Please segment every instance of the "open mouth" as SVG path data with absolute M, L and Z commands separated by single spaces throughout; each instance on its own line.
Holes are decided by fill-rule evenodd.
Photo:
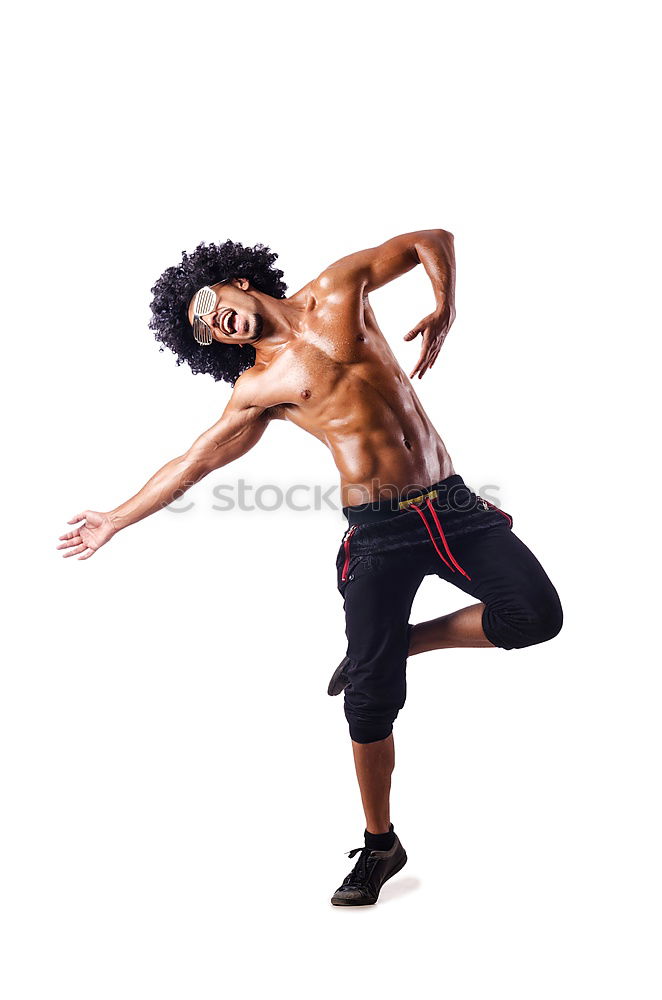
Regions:
M 238 314 L 232 310 L 227 310 L 222 314 L 220 322 L 221 328 L 226 335 L 231 335 L 237 332 L 238 320 Z

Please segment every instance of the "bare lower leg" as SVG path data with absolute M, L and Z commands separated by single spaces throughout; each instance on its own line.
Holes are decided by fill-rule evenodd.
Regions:
M 375 834 L 388 832 L 390 823 L 389 803 L 392 772 L 394 768 L 394 748 L 393 733 L 387 739 L 365 744 L 352 741 L 354 759 L 368 831 Z M 409 656 L 435 649 L 459 647 L 495 647 L 485 636 L 482 626 L 482 615 L 485 605 L 480 603 L 442 617 L 415 625 L 410 634 Z
M 415 625 L 410 634 L 409 656 L 436 649 L 448 648 L 495 647 L 486 637 L 482 627 L 482 616 L 485 605 L 481 603 L 465 608 L 445 616 Z
M 394 747 L 392 732 L 386 739 L 365 744 L 352 741 L 352 746 L 356 771 L 366 820 L 366 828 L 371 834 L 385 833 L 389 831 L 390 819 L 389 802 L 392 772 L 394 767 Z

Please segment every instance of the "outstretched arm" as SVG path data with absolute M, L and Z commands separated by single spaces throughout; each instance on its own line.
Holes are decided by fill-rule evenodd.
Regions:
M 422 264 L 432 284 L 436 305 L 436 309 L 405 335 L 405 340 L 412 340 L 420 334 L 423 340 L 421 355 L 410 377 L 418 374 L 419 378 L 433 365 L 455 317 L 455 259 L 453 234 L 441 229 L 433 229 L 404 234 L 393 238 L 378 246 L 349 255 L 337 261 L 324 271 L 319 280 L 329 285 L 350 283 L 359 284 L 365 293 L 380 287 L 412 269 L 418 264 Z
M 84 520 L 85 524 L 60 537 L 62 543 L 57 548 L 67 550 L 62 554 L 66 557 L 77 555 L 79 559 L 88 558 L 120 530 L 146 517 L 171 503 L 212 471 L 230 463 L 251 449 L 261 437 L 270 419 L 269 410 L 248 402 L 238 383 L 235 391 L 219 421 L 197 438 L 185 453 L 170 461 L 155 473 L 139 492 L 119 506 L 108 512 L 84 511 L 67 522 L 72 525 Z

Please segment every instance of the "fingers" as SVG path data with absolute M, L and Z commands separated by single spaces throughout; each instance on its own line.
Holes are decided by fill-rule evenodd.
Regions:
M 78 556 L 79 560 L 88 558 L 94 554 L 96 550 L 94 549 L 88 549 L 90 550 L 83 554 Z
M 61 539 L 65 539 L 61 545 L 56 546 L 56 550 L 67 548 L 69 548 L 82 542 L 81 535 L 75 532 L 71 532 L 64 536 L 60 536 Z
M 64 544 L 56 545 L 56 550 L 67 549 L 72 550 L 62 554 L 65 558 L 75 554 L 82 548 L 84 549 L 88 546 L 82 543 L 82 539 L 80 533 L 84 526 L 82 523 L 78 528 L 60 535 L 58 540 Z M 84 511 L 67 520 L 66 524 L 76 524 L 86 520 L 87 512 Z
M 410 378 L 414 378 L 418 374 L 419 379 L 423 373 L 422 370 L 423 366 L 427 367 L 427 363 L 433 349 L 428 329 L 426 327 L 423 334 L 423 344 L 419 358 L 413 370 L 410 375 Z
M 419 380 L 431 368 L 438 352 L 434 352 L 433 349 L 428 348 L 423 351 L 415 368 L 410 377 L 414 377 L 417 373 Z
M 68 558 L 86 550 L 88 546 L 84 543 L 81 543 L 72 548 L 68 551 L 63 554 L 63 558 Z
M 442 331 L 440 335 L 437 331 L 433 334 L 429 327 L 425 327 L 423 334 L 423 348 L 418 361 L 410 376 L 412 378 L 418 375 L 419 380 L 433 366 L 445 341 L 447 330 Z
M 414 378 L 417 374 L 420 369 L 421 364 L 423 363 L 425 352 L 422 352 L 414 368 L 410 374 L 410 378 Z
M 417 363 L 410 375 L 410 378 L 414 378 L 420 371 L 426 360 L 428 353 L 428 348 L 424 347 L 419 358 Z M 420 379 L 420 373 L 419 376 Z
M 411 341 L 423 331 L 419 328 L 415 328 L 406 334 L 405 334 L 403 339 L 406 341 Z

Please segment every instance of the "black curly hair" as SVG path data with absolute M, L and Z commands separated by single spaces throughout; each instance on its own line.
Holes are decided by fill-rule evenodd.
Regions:
M 193 294 L 202 287 L 233 278 L 246 277 L 257 290 L 276 298 L 284 298 L 288 287 L 283 281 L 283 272 L 273 266 L 278 256 L 262 243 L 249 248 L 226 239 L 221 245 L 200 243 L 192 253 L 183 252 L 181 263 L 164 271 L 151 290 L 154 296 L 151 306 L 152 316 L 148 327 L 154 331 L 156 340 L 172 350 L 177 357 L 177 365 L 187 362 L 194 374 L 205 373 L 212 375 L 216 381 L 224 380 L 234 385 L 240 374 L 255 363 L 255 349 L 250 345 L 243 346 L 221 343 L 215 340 L 208 346 L 201 346 L 195 341 L 188 317 L 188 307 Z

